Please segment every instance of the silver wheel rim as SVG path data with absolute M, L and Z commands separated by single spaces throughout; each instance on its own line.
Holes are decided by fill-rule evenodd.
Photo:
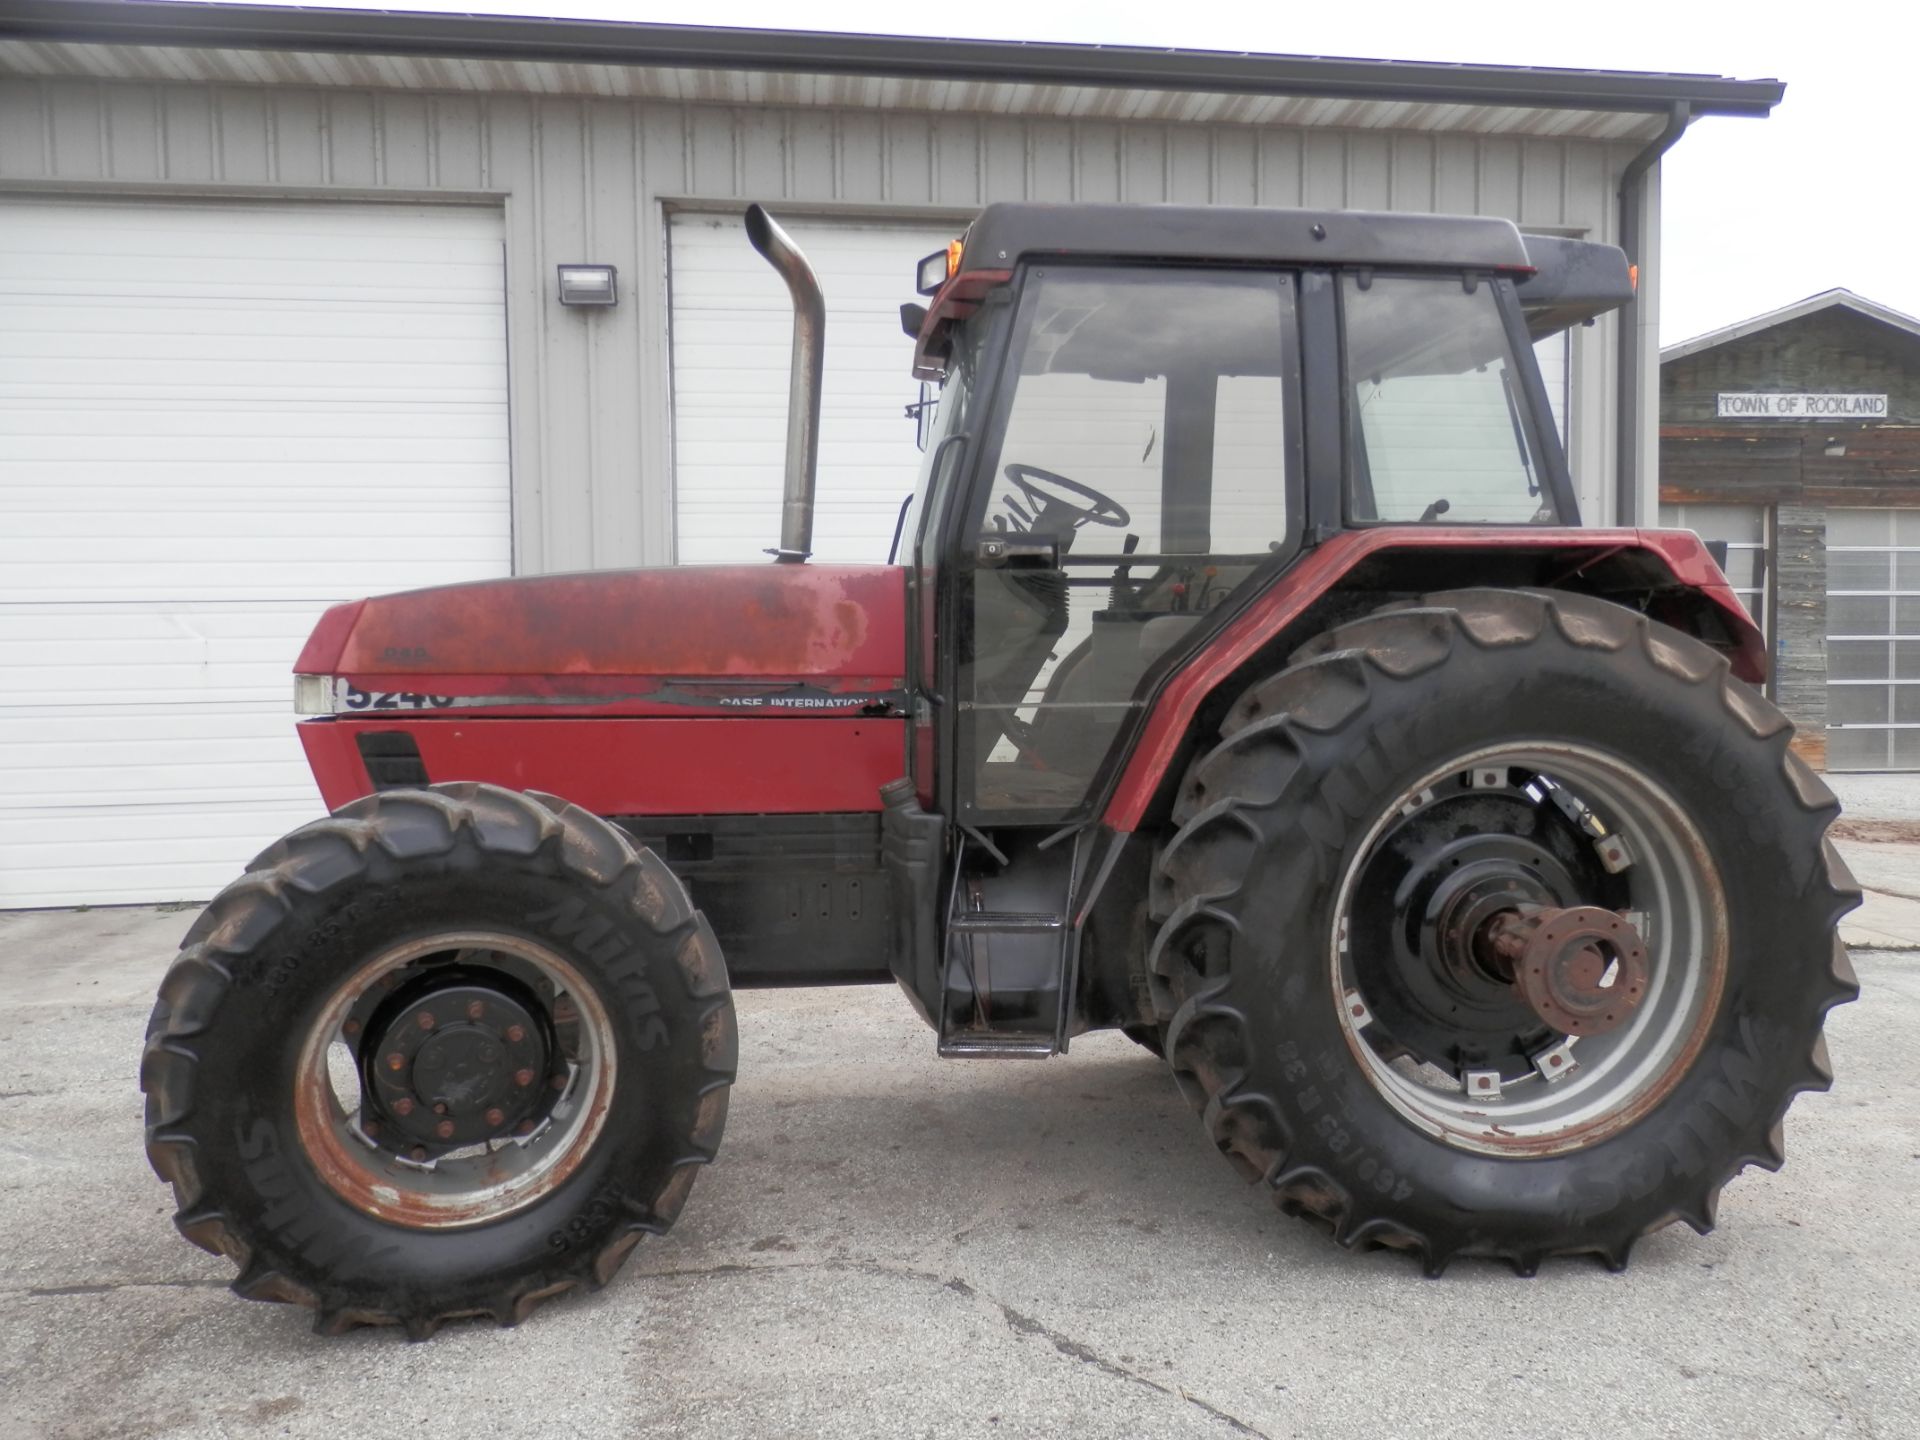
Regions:
M 1544 1156 L 1586 1148 L 1632 1125 L 1669 1093 L 1696 1057 L 1719 1005 L 1727 965 L 1728 926 L 1717 870 L 1697 828 L 1664 788 L 1620 758 L 1586 746 L 1536 740 L 1488 747 L 1435 767 L 1403 790 L 1375 818 L 1341 876 L 1329 945 L 1335 1006 L 1346 1040 L 1371 1084 L 1413 1125 L 1458 1149 L 1500 1156 Z M 1397 820 L 1420 810 L 1453 787 L 1504 771 L 1512 777 L 1544 779 L 1593 817 L 1607 833 L 1591 837 L 1597 849 L 1610 840 L 1623 875 L 1648 954 L 1648 994 L 1625 1024 L 1607 1033 L 1568 1038 L 1542 1050 L 1532 1073 L 1499 1082 L 1494 1095 L 1469 1095 L 1465 1078 L 1390 1052 L 1395 1048 L 1377 1024 L 1348 945 L 1356 887 L 1382 837 Z M 1567 808 L 1548 792 L 1540 802 Z
M 613 1093 L 616 1066 L 613 1029 L 606 1009 L 576 968 L 548 948 L 520 937 L 493 932 L 460 931 L 425 936 L 385 950 L 355 968 L 330 994 L 303 1039 L 295 1070 L 295 1120 L 306 1156 L 327 1186 L 362 1213 L 409 1228 L 446 1229 L 487 1223 L 521 1211 L 552 1191 L 578 1170 L 604 1128 Z M 570 1042 L 556 1049 L 552 1071 L 537 1078 L 554 1092 L 529 1130 L 423 1158 L 394 1153 L 372 1139 L 368 1103 L 355 1059 L 342 1056 L 357 1049 L 348 1020 L 378 987 L 456 960 L 471 969 L 497 968 L 528 981 L 561 1015 Z

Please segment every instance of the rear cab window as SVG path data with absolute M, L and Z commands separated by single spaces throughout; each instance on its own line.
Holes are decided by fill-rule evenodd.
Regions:
M 1457 275 L 1404 276 L 1348 274 L 1341 281 L 1348 419 L 1347 517 L 1350 523 L 1565 524 L 1548 480 L 1548 457 L 1533 416 L 1523 376 L 1493 282 L 1466 283 Z

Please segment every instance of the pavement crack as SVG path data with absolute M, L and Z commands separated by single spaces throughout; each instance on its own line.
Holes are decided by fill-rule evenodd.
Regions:
M 1221 1408 L 1181 1388 L 1165 1385 L 1102 1356 L 1084 1343 L 1073 1340 L 1003 1302 L 993 1300 L 1010 1328 L 1017 1333 L 1046 1340 L 1062 1355 L 1092 1366 L 1103 1374 L 1144 1387 L 1157 1393 L 1192 1405 L 1241 1434 L 1260 1440 L 1270 1440 L 1263 1432 Z
M 170 1279 L 79 1283 L 68 1285 L 27 1287 L 24 1291 L 16 1290 L 10 1293 L 23 1294 L 28 1298 L 41 1298 L 109 1294 L 120 1290 L 158 1288 L 185 1289 L 201 1288 L 228 1289 L 228 1282 L 212 1280 Z
M 968 1300 L 981 1300 L 996 1308 L 1011 1331 L 1020 1335 L 1045 1340 L 1062 1356 L 1090 1366 L 1105 1375 L 1189 1404 L 1240 1434 L 1258 1440 L 1272 1440 L 1263 1431 L 1200 1396 L 1179 1387 L 1164 1384 L 1101 1355 L 1091 1347 L 1053 1329 L 958 1277 L 874 1260 L 838 1258 L 757 1263 L 730 1261 L 708 1265 L 638 1272 L 644 1279 L 665 1280 L 780 1272 L 833 1270 L 909 1280 L 935 1285 Z

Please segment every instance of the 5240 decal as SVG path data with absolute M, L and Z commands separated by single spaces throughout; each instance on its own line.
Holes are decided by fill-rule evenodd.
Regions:
M 374 710 L 448 708 L 454 704 L 454 697 L 446 695 L 434 695 L 411 692 L 368 692 L 348 683 L 344 687 L 344 704 L 350 710 Z

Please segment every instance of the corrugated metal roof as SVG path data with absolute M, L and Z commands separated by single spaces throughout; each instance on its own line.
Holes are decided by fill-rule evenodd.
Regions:
M 751 105 L 764 104 L 1068 117 L 1638 139 L 1654 135 L 1676 102 L 1699 114 L 1765 115 L 1783 94 L 1780 83 L 1702 75 L 1442 64 L 1321 57 L 500 17 L 106 0 L 12 0 L 0 13 L 0 74 L 247 84 L 291 84 L 615 97 Z

